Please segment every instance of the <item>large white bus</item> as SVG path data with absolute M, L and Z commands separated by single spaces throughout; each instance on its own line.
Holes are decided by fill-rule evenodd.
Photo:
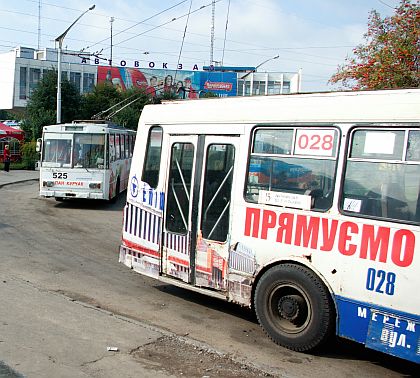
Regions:
M 296 351 L 309 351 L 319 346 L 333 334 L 362 343 L 371 348 L 420 363 L 420 297 L 417 292 L 420 278 L 420 89 L 403 90 L 304 94 L 175 102 L 146 106 L 140 118 L 124 213 L 122 240 L 119 252 L 120 262 L 144 275 L 253 308 L 262 327 L 275 342 Z
M 128 177 L 133 153 L 136 132 L 131 130 L 120 127 L 107 121 L 77 121 L 63 124 L 44 126 L 42 138 L 38 144 L 38 149 L 41 153 L 40 166 L 40 195 L 46 197 L 54 197 L 58 200 L 73 198 L 81 198 L 111 200 L 127 188 Z

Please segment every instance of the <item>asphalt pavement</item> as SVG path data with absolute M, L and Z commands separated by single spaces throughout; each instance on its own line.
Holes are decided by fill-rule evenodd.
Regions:
M 0 188 L 4 187 L 4 186 L 21 182 L 31 181 L 35 181 L 39 180 L 39 171 L 35 170 L 11 170 L 8 172 L 1 170 L 0 173 Z

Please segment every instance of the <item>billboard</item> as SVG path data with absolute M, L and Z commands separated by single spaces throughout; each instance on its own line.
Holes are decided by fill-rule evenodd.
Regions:
M 220 97 L 237 96 L 237 74 L 232 72 L 217 72 L 156 69 L 130 68 L 124 67 L 98 66 L 97 77 L 97 83 L 109 82 L 119 90 L 123 91 L 133 87 L 144 89 L 151 97 L 160 97 L 166 93 L 170 93 L 181 99 L 195 99 L 201 97 L 207 92 L 211 92 Z

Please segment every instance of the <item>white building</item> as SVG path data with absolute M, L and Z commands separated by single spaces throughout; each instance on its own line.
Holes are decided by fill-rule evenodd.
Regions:
M 250 67 L 246 66 L 242 67 L 232 66 L 204 66 L 203 70 L 207 71 L 222 72 L 237 72 L 237 96 L 243 96 L 266 95 L 282 94 L 299 93 L 301 90 L 301 79 L 302 73 L 300 69 L 298 72 L 255 72 L 258 67 Z
M 0 94 L 0 109 L 10 109 L 17 110 L 26 107 L 28 98 L 40 80 L 43 74 L 50 70 L 57 69 L 57 49 L 46 48 L 39 50 L 23 47 L 18 47 L 7 53 L 0 54 L 0 73 L 1 77 Z M 97 66 L 86 64 L 80 64 L 81 59 L 77 56 L 77 52 L 68 51 L 64 51 L 62 57 L 62 79 L 67 78 L 70 82 L 74 83 L 81 93 L 91 91 L 96 83 L 97 77 Z
M 24 109 L 31 94 L 38 84 L 44 73 L 57 68 L 57 50 L 49 48 L 39 50 L 25 47 L 17 47 L 11 51 L 0 54 L 0 109 L 9 110 L 17 110 Z M 236 73 L 237 80 L 236 84 L 237 90 L 233 95 L 243 96 L 258 95 L 284 94 L 300 92 L 301 80 L 301 72 L 255 72 L 257 67 L 240 67 L 208 66 L 203 67 L 203 71 L 226 72 Z M 62 51 L 62 79 L 66 78 L 76 86 L 81 94 L 91 91 L 98 81 L 98 64 L 92 64 L 74 51 Z
M 242 76 L 238 74 L 238 96 L 268 95 L 279 94 L 287 94 L 300 92 L 301 82 L 301 71 L 295 73 L 263 72 L 251 72 Z

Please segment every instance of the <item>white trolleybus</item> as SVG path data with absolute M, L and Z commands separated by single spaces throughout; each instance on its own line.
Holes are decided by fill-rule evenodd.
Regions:
M 407 90 L 286 95 L 176 102 L 146 106 L 140 118 L 124 213 L 123 232 L 119 255 L 122 263 L 144 275 L 253 308 L 262 327 L 275 342 L 296 351 L 309 351 L 319 346 L 332 334 L 362 343 L 371 348 L 420 363 L 420 296 L 417 292 L 420 282 L 420 89 Z
M 41 153 L 40 168 L 40 195 L 46 197 L 54 197 L 58 200 L 70 198 L 81 198 L 111 200 L 115 198 L 119 193 L 127 188 L 128 177 L 134 148 L 135 132 L 118 126 L 107 121 L 76 121 L 69 123 L 47 126 L 43 128 L 42 139 L 38 141 L 38 149 Z

